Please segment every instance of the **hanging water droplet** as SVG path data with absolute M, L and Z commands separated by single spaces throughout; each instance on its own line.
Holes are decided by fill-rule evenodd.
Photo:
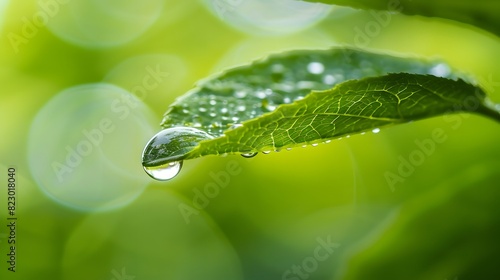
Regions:
M 324 141 L 325 144 L 327 144 L 331 143 L 331 140 L 328 140 Z
M 313 147 L 317 147 L 319 145 L 316 143 L 312 143 L 311 146 Z
M 375 128 L 371 131 L 376 134 L 380 132 L 380 128 Z
M 263 154 L 269 154 L 272 152 L 270 151 L 262 151 Z
M 319 74 L 323 73 L 324 69 L 324 65 L 322 63 L 318 62 L 312 62 L 308 64 L 307 68 L 310 73 L 315 74 Z
M 174 178 L 180 171 L 182 167 L 183 162 L 181 161 L 177 161 L 173 162 L 170 162 L 162 165 L 156 166 L 143 166 L 144 169 L 149 176 L 157 180 L 165 181 Z
M 242 153 L 241 156 L 245 158 L 250 158 L 254 157 L 259 153 L 257 152 L 250 152 L 246 153 Z
M 289 147 L 290 148 L 286 148 L 287 151 L 291 151 L 293 149 Z
M 308 146 L 306 145 L 302 145 L 302 148 L 306 148 Z
M 179 173 L 183 162 L 176 159 L 190 151 L 199 144 L 200 141 L 214 138 L 211 135 L 204 131 L 190 127 L 174 127 L 172 128 L 164 129 L 152 137 L 145 147 L 142 154 L 142 165 L 147 174 L 153 178 L 159 180 L 168 180 L 173 178 Z

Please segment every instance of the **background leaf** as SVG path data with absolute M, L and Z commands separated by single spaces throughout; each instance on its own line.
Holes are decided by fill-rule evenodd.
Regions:
M 453 0 L 437 1 L 427 0 L 423 1 L 401 0 L 393 0 L 389 1 L 383 0 L 304 0 L 310 2 L 318 2 L 335 5 L 348 6 L 359 9 L 369 9 L 393 11 L 398 11 L 404 14 L 411 15 L 420 15 L 428 17 L 438 17 L 457 21 L 473 25 L 500 36 L 500 20 L 498 16 L 500 9 L 500 2 L 492 0 L 464 1 L 451 1 Z

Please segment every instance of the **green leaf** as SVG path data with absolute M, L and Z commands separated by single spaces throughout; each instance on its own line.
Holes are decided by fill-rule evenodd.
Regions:
M 310 2 L 318 2 L 335 5 L 348 6 L 359 9 L 369 9 L 391 11 L 397 11 L 409 15 L 420 15 L 428 17 L 436 17 L 449 19 L 473 25 L 500 36 L 500 17 L 497 16 L 500 12 L 500 1 L 492 0 L 477 0 L 473 1 L 469 0 L 462 1 L 446 0 L 420 0 L 418 1 L 410 0 L 322 0 L 304 0 Z
M 445 64 L 441 62 L 384 55 L 349 49 L 295 51 L 276 55 L 246 66 L 236 68 L 201 82 L 196 88 L 172 104 L 165 115 L 161 126 L 169 130 L 166 136 L 159 136 L 146 148 L 143 163 L 152 166 L 185 159 L 229 153 L 251 153 L 271 151 L 307 144 L 311 144 L 382 127 L 436 116 L 452 112 L 476 112 L 499 119 L 499 113 L 485 101 L 485 93 L 479 88 L 465 82 L 466 76 L 455 73 Z

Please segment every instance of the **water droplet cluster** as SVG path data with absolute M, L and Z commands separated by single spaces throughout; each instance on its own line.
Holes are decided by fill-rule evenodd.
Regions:
M 276 110 L 280 105 L 293 103 L 304 98 L 313 90 L 323 90 L 331 88 L 337 84 L 348 80 L 399 72 L 408 72 L 420 74 L 430 74 L 449 77 L 452 73 L 446 64 L 436 63 L 430 66 L 426 61 L 410 63 L 404 58 L 382 56 L 378 58 L 375 54 L 346 50 L 336 49 L 320 51 L 316 50 L 274 55 L 265 60 L 256 61 L 251 65 L 237 68 L 210 79 L 204 80 L 184 98 L 173 104 L 165 116 L 162 123 L 163 127 L 185 126 L 194 127 L 205 131 L 216 137 L 221 135 L 233 125 L 255 118 L 261 115 Z

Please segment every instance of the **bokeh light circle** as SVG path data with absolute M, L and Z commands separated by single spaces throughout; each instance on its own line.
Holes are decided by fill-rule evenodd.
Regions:
M 189 88 L 192 86 L 192 81 L 187 81 L 188 71 L 188 67 L 184 59 L 176 55 L 158 53 L 160 54 L 144 54 L 130 57 L 122 61 L 111 69 L 104 78 L 102 82 L 111 83 L 117 85 L 128 90 L 135 95 L 151 106 L 159 106 L 152 109 L 164 111 L 166 105 L 174 101 L 175 97 L 179 96 L 183 91 L 182 86 Z
M 138 98 L 121 88 L 108 84 L 101 83 L 77 86 L 63 91 L 46 103 L 36 116 L 31 126 L 28 143 L 28 157 L 31 174 L 42 190 L 57 202 L 80 210 L 102 210 L 115 208 L 125 205 L 140 195 L 151 180 L 143 173 L 140 156 L 144 145 L 155 131 L 154 126 L 157 119 L 146 105 Z
M 201 212 L 194 214 L 187 221 L 180 211 L 181 207 L 193 208 L 168 189 L 149 189 L 138 199 L 120 211 L 91 214 L 75 229 L 65 244 L 62 265 L 62 279 L 157 279 L 229 279 L 236 280 L 243 279 L 240 262 L 234 249 L 209 217 Z
M 265 0 L 254 0 L 250 1 L 240 0 L 203 0 L 209 10 L 228 24 L 237 29 L 250 34 L 259 35 L 273 35 L 294 33 L 305 29 L 317 23 L 326 17 L 331 10 L 331 6 L 319 3 L 313 3 L 291 0 L 277 0 L 273 1 Z
M 126 1 L 114 0 L 47 0 L 49 1 L 38 1 L 39 14 L 44 16 L 47 20 L 47 27 L 50 31 L 63 40 L 82 47 L 93 48 L 105 48 L 119 46 L 129 42 L 137 38 L 150 28 L 160 16 L 163 8 L 163 0 L 151 0 L 147 1 L 133 0 Z

